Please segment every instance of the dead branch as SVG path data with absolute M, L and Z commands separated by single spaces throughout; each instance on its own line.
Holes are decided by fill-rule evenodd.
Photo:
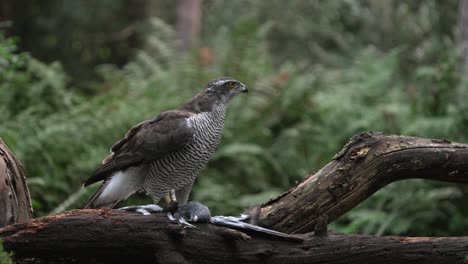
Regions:
M 343 149 L 335 156 L 333 160 L 316 173 L 305 178 L 301 183 L 282 195 L 262 205 L 258 214 L 258 225 L 288 233 L 304 233 L 313 231 L 318 217 L 326 214 L 329 223 L 341 216 L 359 204 L 385 185 L 399 180 L 416 178 L 459 183 L 468 183 L 468 145 L 451 142 L 445 139 L 430 139 L 392 135 L 385 135 L 381 133 L 364 132 L 352 137 Z

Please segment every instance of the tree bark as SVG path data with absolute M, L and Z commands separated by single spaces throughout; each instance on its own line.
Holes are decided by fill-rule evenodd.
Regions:
M 14 250 L 17 259 L 30 258 L 40 259 L 45 263 L 56 262 L 69 263 L 73 261 L 80 262 L 113 263 L 303 263 L 462 263 L 468 253 L 468 237 L 438 238 L 381 237 L 361 235 L 330 234 L 327 236 L 315 237 L 310 234 L 297 235 L 305 240 L 299 243 L 250 234 L 252 238 L 248 240 L 239 240 L 240 236 L 229 229 L 208 224 L 198 224 L 196 229 L 185 229 L 177 224 L 171 223 L 163 213 L 149 216 L 109 209 L 76 210 L 33 220 L 27 223 L 17 224 L 3 228 L 0 232 L 6 250 Z
M 24 169 L 20 162 L 15 157 L 11 152 L 0 138 L 0 227 L 18 222 L 23 222 L 32 218 L 32 213 L 33 213 L 29 190 L 26 181 Z
M 288 233 L 303 233 L 313 231 L 318 217 L 326 214 L 329 223 L 336 219 L 366 199 L 375 192 L 388 184 L 399 180 L 416 178 L 461 183 L 468 183 L 468 145 L 451 142 L 445 139 L 429 139 L 403 136 L 387 135 L 380 133 L 364 132 L 351 138 L 344 148 L 334 157 L 332 161 L 315 174 L 307 177 L 295 187 L 277 198 L 261 205 L 257 223 L 262 226 Z
M 241 232 L 208 224 L 197 224 L 197 229 L 184 229 L 177 225 L 169 222 L 164 214 L 145 216 L 110 209 L 90 210 L 76 210 L 33 220 L 29 222 L 7 226 L 0 231 L 6 250 L 14 251 L 18 259 L 34 257 L 44 259 L 91 260 L 99 262 L 112 262 L 118 260 L 159 263 L 216 263 L 220 262 L 235 263 L 255 263 L 260 262 L 283 263 L 359 263 L 463 263 L 468 253 L 468 237 L 437 238 L 381 237 L 357 235 L 327 234 L 326 224 L 342 215 L 388 183 L 403 179 L 418 178 L 464 183 L 468 182 L 468 145 L 437 139 L 429 139 L 400 136 L 387 136 L 380 133 L 365 132 L 354 136 L 329 164 L 313 175 L 306 177 L 301 183 L 282 195 L 250 210 L 256 223 L 265 227 L 290 233 L 302 233 L 297 235 L 303 242 L 284 240 L 249 232 L 251 239 L 244 241 L 248 237 Z

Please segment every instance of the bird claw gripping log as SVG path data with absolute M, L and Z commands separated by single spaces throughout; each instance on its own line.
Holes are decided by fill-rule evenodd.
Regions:
M 300 238 L 276 231 L 251 224 L 245 222 L 251 217 L 247 214 L 242 214 L 238 217 L 230 216 L 214 216 L 212 217 L 208 207 L 196 201 L 193 201 L 178 207 L 175 213 L 167 212 L 168 218 L 172 221 L 176 221 L 186 228 L 196 228 L 196 226 L 188 222 L 210 223 L 216 225 L 249 232 L 259 233 L 271 236 L 287 239 L 298 241 L 302 241 Z M 133 206 L 129 206 L 118 209 L 135 212 L 145 215 L 149 215 L 152 213 L 161 212 L 164 210 L 160 206 L 152 204 L 154 205 Z

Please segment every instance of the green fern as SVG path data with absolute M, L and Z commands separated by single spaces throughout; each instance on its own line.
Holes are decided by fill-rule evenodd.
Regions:
M 3 264 L 14 264 L 13 258 L 14 254 L 12 252 L 8 252 L 4 250 L 3 243 L 2 244 L 0 240 L 0 263 Z

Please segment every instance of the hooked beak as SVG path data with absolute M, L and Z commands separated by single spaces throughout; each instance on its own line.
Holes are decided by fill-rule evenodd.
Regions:
M 243 84 L 241 92 L 244 93 L 248 93 L 248 88 L 244 85 Z

